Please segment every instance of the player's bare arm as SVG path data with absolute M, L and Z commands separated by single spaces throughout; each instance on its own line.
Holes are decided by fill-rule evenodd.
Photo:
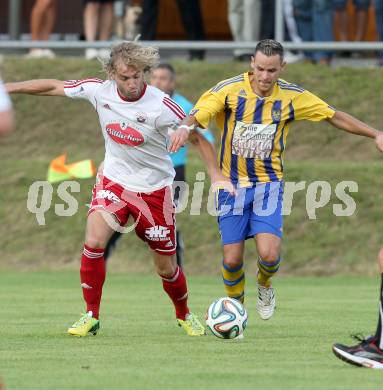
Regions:
M 184 118 L 176 130 L 171 134 L 170 139 L 169 152 L 172 153 L 176 152 L 185 144 L 189 137 L 190 130 L 197 128 L 195 127 L 200 127 L 197 121 L 193 115 L 189 115 Z
M 377 147 L 379 151 L 383 152 L 383 134 L 379 134 L 375 139 L 375 142 Z
M 364 136 L 372 138 L 376 138 L 381 132 L 374 128 L 357 119 L 349 114 L 341 111 L 336 111 L 333 117 L 327 121 L 335 127 L 353 134 Z
M 26 81 L 9 83 L 5 83 L 5 87 L 8 93 L 13 94 L 17 93 L 34 95 L 45 96 L 66 96 L 64 90 L 64 81 L 57 80 L 53 79 L 38 79 L 34 80 L 30 80 Z
M 191 143 L 196 146 L 199 151 L 204 162 L 206 163 L 208 172 L 211 179 L 212 185 L 212 189 L 215 190 L 220 188 L 224 188 L 233 195 L 235 194 L 235 189 L 229 178 L 223 175 L 217 163 L 216 152 L 213 145 L 198 131 L 192 131 L 189 138 Z

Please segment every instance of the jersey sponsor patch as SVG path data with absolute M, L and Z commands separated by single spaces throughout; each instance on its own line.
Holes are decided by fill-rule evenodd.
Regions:
M 233 154 L 241 156 L 245 158 L 252 158 L 265 159 L 270 157 L 273 145 L 273 141 L 277 128 L 277 124 L 249 124 L 237 121 L 235 126 L 232 144 L 232 148 Z
M 126 145 L 134 147 L 141 145 L 145 142 L 145 138 L 141 132 L 128 125 L 126 122 L 123 121 L 118 123 L 111 123 L 106 125 L 106 131 L 109 136 L 117 143 Z

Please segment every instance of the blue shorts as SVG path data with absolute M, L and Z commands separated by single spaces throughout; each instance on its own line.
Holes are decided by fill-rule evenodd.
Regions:
M 222 244 L 225 245 L 240 242 L 252 237 L 259 233 L 268 233 L 273 234 L 281 238 L 282 234 L 283 219 L 282 212 L 284 181 L 276 181 L 278 182 L 257 183 L 252 187 L 237 189 L 237 195 L 233 196 L 224 190 L 219 190 L 217 198 L 217 203 L 218 221 Z

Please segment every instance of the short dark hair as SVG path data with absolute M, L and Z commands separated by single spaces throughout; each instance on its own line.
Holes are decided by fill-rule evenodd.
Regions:
M 254 54 L 255 54 L 259 51 L 264 54 L 264 55 L 269 56 L 279 55 L 282 62 L 284 59 L 284 49 L 282 45 L 278 41 L 271 39 L 265 39 L 260 41 L 259 41 L 257 45 L 256 46 Z
M 169 71 L 173 79 L 175 78 L 176 74 L 174 67 L 169 63 L 165 62 L 160 62 L 152 67 L 152 70 L 160 69 L 164 69 Z

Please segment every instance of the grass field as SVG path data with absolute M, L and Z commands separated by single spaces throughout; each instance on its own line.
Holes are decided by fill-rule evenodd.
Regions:
M 66 327 L 76 320 L 81 304 L 78 274 L 73 272 L 5 272 L 0 275 L 1 326 L 0 331 L 0 374 L 7 390 L 84 389 L 96 388 L 101 389 L 229 389 L 344 390 L 375 390 L 381 387 L 382 379 L 380 372 L 349 366 L 334 357 L 330 345 L 335 341 L 350 343 L 349 334 L 353 332 L 375 332 L 378 282 L 376 278 L 358 277 L 302 278 L 284 277 L 275 280 L 278 303 L 276 314 L 270 321 L 261 321 L 255 312 L 255 283 L 249 276 L 247 307 L 249 314 L 249 324 L 243 341 L 220 340 L 213 337 L 189 338 L 175 325 L 172 309 L 156 276 L 140 276 L 110 273 L 105 286 L 102 313 L 102 329 L 96 337 L 73 338 L 65 334 Z M 189 279 L 191 309 L 202 317 L 210 301 L 223 294 L 219 277 L 193 277 Z

